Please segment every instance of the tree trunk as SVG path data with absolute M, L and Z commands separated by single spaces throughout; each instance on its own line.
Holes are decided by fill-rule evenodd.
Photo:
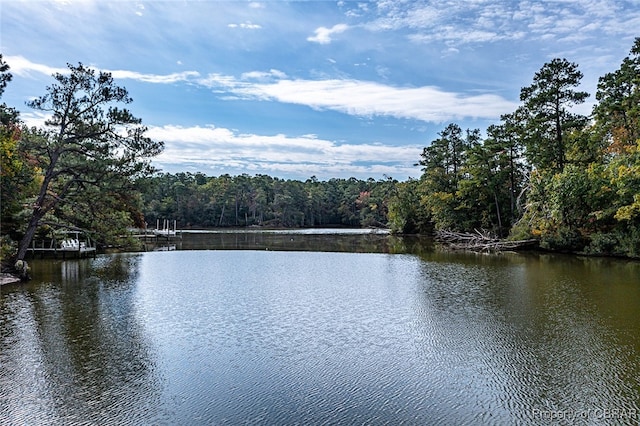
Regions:
M 50 208 L 45 209 L 44 206 L 45 200 L 50 183 L 53 178 L 55 166 L 59 157 L 59 153 L 55 152 L 51 156 L 51 161 L 41 185 L 32 215 L 24 235 L 20 242 L 17 256 L 17 260 L 24 260 L 30 244 L 35 234 L 39 222 Z
M 510 159 L 509 157 L 510 165 L 510 203 L 511 225 L 515 222 L 515 184 L 514 161 L 514 155 L 515 157 L 513 146 L 513 144 L 510 148 Z
M 39 221 L 43 218 L 43 213 L 41 213 L 37 210 L 34 210 L 24 235 L 20 242 L 16 261 L 17 260 L 24 260 L 25 257 L 32 240 L 35 235 Z
M 226 204 L 223 204 L 219 220 L 219 226 L 222 226 L 223 220 L 224 215 L 225 207 Z
M 564 150 L 563 131 L 562 133 L 561 112 L 560 102 L 559 98 L 556 98 L 556 103 L 555 107 L 556 109 L 555 113 L 556 139 L 556 147 L 557 163 L 558 171 L 561 172 L 564 170 L 564 165 L 565 161 L 564 157 L 565 155 Z
M 239 204 L 238 196 L 236 194 L 235 203 L 235 226 L 238 226 L 239 222 L 239 208 L 238 204 Z
M 498 223 L 499 231 L 500 235 L 502 231 L 502 223 L 500 211 L 500 208 L 497 195 L 495 189 L 493 194 L 496 208 Z

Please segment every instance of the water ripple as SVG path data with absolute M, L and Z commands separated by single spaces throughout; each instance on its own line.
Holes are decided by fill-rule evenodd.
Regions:
M 565 424 L 633 424 L 638 418 L 603 418 L 604 409 L 638 410 L 640 388 L 638 358 L 640 345 L 633 331 L 638 318 L 618 317 L 602 298 L 602 292 L 630 291 L 627 298 L 640 307 L 639 294 L 622 282 L 606 288 L 575 264 L 569 272 L 564 263 L 541 258 L 469 257 L 454 255 L 421 259 L 406 255 L 245 251 L 156 252 L 132 256 L 105 257 L 64 269 L 67 278 L 0 294 L 0 424 L 97 424 L 107 420 L 114 424 L 491 424 L 547 424 L 551 414 L 578 412 L 590 415 Z

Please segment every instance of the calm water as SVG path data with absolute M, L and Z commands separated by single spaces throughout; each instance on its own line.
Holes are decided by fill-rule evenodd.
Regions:
M 493 256 L 443 253 L 413 241 L 405 241 L 382 235 L 329 235 L 327 246 L 319 244 L 327 234 L 244 233 L 187 237 L 175 247 L 195 249 L 98 256 L 95 260 L 33 261 L 35 280 L 28 285 L 2 287 L 0 298 L 0 424 L 322 424 L 549 424 L 637 424 L 640 418 L 640 263 L 536 254 Z

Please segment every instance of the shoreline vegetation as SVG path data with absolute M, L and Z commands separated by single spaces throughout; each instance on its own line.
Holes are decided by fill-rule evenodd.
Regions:
M 313 176 L 305 181 L 278 178 L 265 175 L 207 176 L 202 173 L 160 173 L 151 164 L 151 159 L 161 153 L 165 145 L 145 137 L 146 127 L 123 106 L 133 101 L 124 87 L 117 86 L 110 73 L 70 64 L 68 74 L 55 73 L 45 95 L 28 102 L 27 106 L 51 116 L 40 129 L 25 126 L 15 108 L 0 104 L 0 228 L 0 254 L 4 271 L 10 271 L 23 260 L 33 240 L 49 235 L 60 236 L 71 227 L 87 230 L 100 247 L 114 246 L 129 227 L 141 227 L 165 218 L 177 222 L 179 228 L 217 228 L 250 227 L 307 228 L 336 226 L 389 228 L 390 233 L 431 235 L 449 247 L 488 251 L 536 247 L 548 251 L 640 259 L 640 36 L 617 69 L 600 77 L 591 115 L 576 114 L 574 107 L 583 103 L 591 94 L 578 90 L 583 75 L 577 64 L 558 57 L 544 64 L 520 93 L 520 106 L 486 129 L 463 129 L 451 122 L 424 149 L 417 163 L 423 174 L 415 180 L 334 178 L 322 182 Z M 0 97 L 11 79 L 10 68 L 0 56 Z M 126 133 L 113 131 L 120 128 L 128 129 Z

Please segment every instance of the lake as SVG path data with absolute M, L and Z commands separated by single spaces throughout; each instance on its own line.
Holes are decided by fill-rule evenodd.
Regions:
M 183 239 L 167 245 L 151 246 L 143 253 L 107 254 L 83 260 L 32 260 L 34 280 L 26 285 L 3 286 L 0 295 L 0 424 L 184 424 L 195 425 L 384 424 L 431 425 L 496 424 L 637 424 L 640 420 L 640 262 L 533 253 L 489 255 L 438 251 L 427 241 L 394 237 L 383 233 L 325 230 L 290 232 L 204 232 L 185 235 Z

